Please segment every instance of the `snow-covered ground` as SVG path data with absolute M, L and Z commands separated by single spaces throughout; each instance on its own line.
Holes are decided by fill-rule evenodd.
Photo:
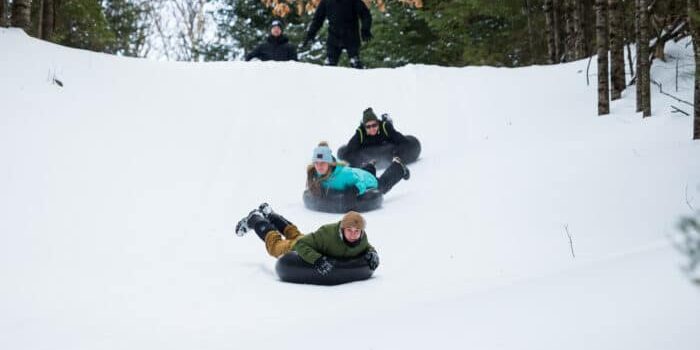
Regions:
M 613 104 L 611 116 L 596 116 L 596 76 L 586 85 L 586 60 L 561 65 L 515 69 L 409 66 L 398 69 L 353 70 L 294 63 L 229 62 L 200 64 L 147 61 L 74 50 L 35 40 L 16 30 L 0 29 L 0 349 L 521 349 L 698 349 L 700 342 L 700 289 L 681 273 L 682 256 L 670 247 L 668 238 L 680 216 L 700 207 L 700 143 L 691 141 L 692 118 L 671 113 L 670 104 L 692 113 L 692 108 L 653 90 L 652 119 L 634 112 L 634 88 Z M 399 131 L 417 136 L 423 142 L 423 157 L 411 167 L 412 179 L 397 185 L 386 197 L 382 209 L 367 214 L 369 239 L 379 250 L 382 264 L 371 280 L 334 287 L 292 285 L 276 280 L 274 262 L 256 236 L 234 237 L 233 224 L 264 200 L 307 232 L 340 217 L 303 208 L 304 170 L 314 146 L 324 139 L 335 149 L 349 139 L 367 105 L 391 114 Z M 683 42 L 666 48 L 670 61 L 654 65 L 652 75 L 668 92 L 692 101 L 692 50 Z M 675 59 L 680 59 L 679 91 L 675 91 Z

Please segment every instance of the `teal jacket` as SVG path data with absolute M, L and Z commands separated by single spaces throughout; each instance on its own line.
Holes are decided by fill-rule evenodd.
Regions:
M 374 247 L 369 244 L 366 233 L 363 234 L 359 242 L 351 246 L 345 243 L 341 235 L 340 227 L 341 222 L 329 224 L 323 226 L 313 233 L 305 235 L 296 242 L 293 248 L 303 260 L 312 265 L 316 260 L 322 256 L 338 259 L 345 259 L 354 258 L 362 256 L 369 251 L 376 251 Z
M 370 173 L 364 170 L 343 165 L 336 165 L 335 169 L 329 178 L 321 182 L 321 186 L 325 189 L 330 189 L 342 191 L 354 185 L 358 190 L 360 195 L 364 194 L 368 189 L 377 188 L 378 186 L 378 182 L 376 177 Z

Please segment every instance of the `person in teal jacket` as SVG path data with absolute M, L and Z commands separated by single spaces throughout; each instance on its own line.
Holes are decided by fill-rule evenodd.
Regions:
M 373 163 L 364 164 L 362 168 L 353 168 L 342 162 L 337 162 L 330 148 L 326 142 L 322 142 L 313 150 L 312 163 L 307 168 L 307 189 L 316 196 L 322 196 L 330 190 L 351 192 L 356 196 L 360 196 L 370 189 L 378 189 L 383 195 L 402 179 L 407 180 L 410 176 L 410 171 L 401 161 L 398 157 L 394 158 L 391 164 L 380 177 L 376 177 L 376 169 Z

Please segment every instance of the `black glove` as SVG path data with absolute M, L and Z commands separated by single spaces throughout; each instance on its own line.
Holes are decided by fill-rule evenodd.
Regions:
M 373 271 L 379 266 L 379 257 L 377 252 L 373 250 L 369 250 L 364 256 L 364 257 L 368 264 L 370 269 Z
M 355 208 L 359 194 L 359 190 L 354 186 L 353 186 L 343 191 L 342 200 L 342 211 L 352 210 Z
M 314 267 L 317 272 L 318 273 L 323 276 L 327 275 L 329 272 L 333 270 L 334 266 L 332 261 L 326 257 L 324 256 L 319 257 L 314 263 Z
M 353 199 L 353 200 L 359 196 L 359 189 L 355 186 L 354 185 L 349 188 L 345 190 L 345 197 Z
M 364 28 L 361 32 L 362 41 L 365 42 L 369 42 L 372 38 L 373 37 L 370 30 L 366 30 Z
M 388 113 L 383 113 L 381 116 L 381 120 L 385 122 L 391 123 L 393 126 L 393 121 L 391 117 L 390 117 Z

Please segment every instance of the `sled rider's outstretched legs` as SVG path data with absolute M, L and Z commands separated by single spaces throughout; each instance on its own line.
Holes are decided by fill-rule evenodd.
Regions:
M 267 203 L 263 203 L 258 208 L 253 210 L 244 218 L 240 220 L 236 226 L 236 234 L 240 236 L 244 235 L 250 230 L 254 230 L 260 239 L 264 241 L 269 254 L 274 257 L 278 257 L 285 254 L 291 250 L 298 239 L 303 236 L 296 227 L 284 217 L 274 212 Z

